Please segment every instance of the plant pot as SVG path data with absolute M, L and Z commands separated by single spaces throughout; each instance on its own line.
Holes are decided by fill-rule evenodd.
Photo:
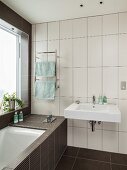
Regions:
M 15 110 L 15 100 L 9 100 L 9 109 L 11 110 Z

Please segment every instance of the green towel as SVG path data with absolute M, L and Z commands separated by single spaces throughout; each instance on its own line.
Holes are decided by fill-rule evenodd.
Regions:
M 36 62 L 35 71 L 35 76 L 38 76 L 51 77 L 55 76 L 56 63 L 51 61 L 50 62 L 48 61 L 49 62 L 43 61 L 45 62 Z
M 55 98 L 55 81 L 53 80 L 47 80 L 43 81 L 37 80 L 35 83 L 35 96 L 37 99 L 50 100 L 54 100 Z

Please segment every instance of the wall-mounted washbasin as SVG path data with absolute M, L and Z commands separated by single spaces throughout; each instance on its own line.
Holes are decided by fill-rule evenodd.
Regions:
M 98 121 L 111 122 L 121 122 L 121 113 L 117 105 L 109 104 L 104 105 L 94 104 L 96 105 L 89 103 L 84 103 L 76 104 L 78 103 L 74 103 L 72 104 L 64 110 L 64 114 L 65 118 L 73 119 L 88 120 Z

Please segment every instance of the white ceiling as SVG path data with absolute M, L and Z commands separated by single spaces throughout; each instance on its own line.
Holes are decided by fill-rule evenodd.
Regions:
M 99 0 L 0 0 L 3 2 L 8 6 L 18 13 L 20 15 L 30 22 L 33 23 L 39 23 L 52 21 L 63 20 L 68 19 L 81 17 L 98 15 L 112 13 L 127 11 L 127 0 L 103 0 L 104 4 L 102 5 L 99 4 Z M 81 3 L 85 4 L 83 8 L 79 7 Z

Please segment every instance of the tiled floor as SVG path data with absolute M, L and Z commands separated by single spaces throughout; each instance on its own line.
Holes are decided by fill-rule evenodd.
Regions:
M 71 147 L 67 147 L 67 148 L 64 154 L 58 164 L 55 170 L 127 170 L 127 155 L 121 154 L 112 153 L 100 151 L 90 150 L 91 149 L 86 149 Z

